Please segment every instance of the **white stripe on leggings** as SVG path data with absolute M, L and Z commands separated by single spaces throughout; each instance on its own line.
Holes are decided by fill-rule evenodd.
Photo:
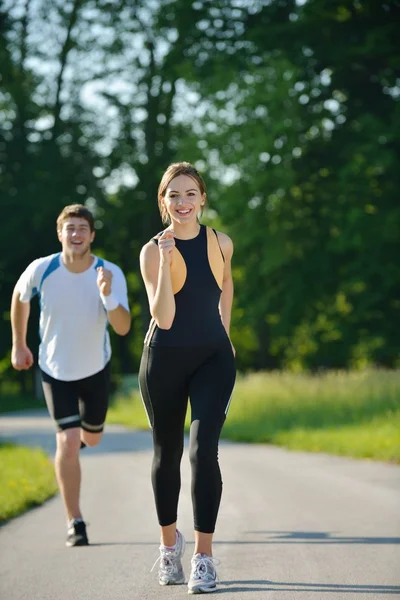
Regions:
M 141 388 L 140 381 L 138 378 L 139 390 L 140 394 L 145 411 L 148 422 L 150 429 L 152 429 L 152 425 L 151 424 L 149 415 L 147 411 L 146 404 L 145 404 Z
M 225 413 L 227 415 L 229 408 L 232 398 L 233 394 L 233 389 L 230 397 L 226 408 Z

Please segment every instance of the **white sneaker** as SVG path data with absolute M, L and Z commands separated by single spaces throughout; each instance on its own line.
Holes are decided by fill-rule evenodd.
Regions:
M 158 573 L 159 583 L 161 586 L 182 584 L 185 583 L 184 574 L 181 561 L 186 546 L 185 539 L 182 533 L 177 530 L 176 535 L 176 542 L 175 549 L 172 550 L 162 545 L 159 546 L 160 555 L 154 564 L 151 570 L 151 572 L 159 561 L 159 569 Z
M 191 594 L 210 593 L 216 591 L 217 587 L 216 585 L 217 577 L 215 566 L 219 564 L 219 561 L 210 556 L 202 554 L 195 554 L 191 561 L 191 572 L 188 584 L 188 593 Z

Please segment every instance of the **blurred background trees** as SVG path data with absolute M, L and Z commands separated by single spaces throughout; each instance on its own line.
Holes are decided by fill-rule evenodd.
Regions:
M 231 332 L 240 369 L 288 368 L 295 370 L 327 368 L 361 368 L 369 364 L 399 367 L 400 268 L 399 263 L 400 208 L 399 196 L 400 64 L 397 23 L 399 1 L 315 0 L 70 0 L 3 0 L 0 4 L 0 230 L 0 375 L 2 382 L 21 381 L 31 385 L 10 369 L 9 301 L 18 276 L 32 259 L 58 250 L 54 221 L 65 204 L 85 202 L 96 214 L 97 234 L 93 251 L 118 263 L 127 274 L 134 327 L 128 337 L 114 339 L 114 373 L 136 372 L 149 315 L 138 266 L 141 245 L 162 228 L 157 209 L 156 192 L 161 175 L 170 162 L 184 159 L 196 164 L 208 183 L 210 208 L 205 220 L 231 235 L 235 244 L 234 267 L 236 294 Z M 32 349 L 37 349 L 37 325 L 31 324 L 29 338 Z

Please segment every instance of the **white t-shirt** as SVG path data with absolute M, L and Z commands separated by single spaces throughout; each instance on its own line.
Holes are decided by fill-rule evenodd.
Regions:
M 128 310 L 127 286 L 123 271 L 115 264 L 94 256 L 93 264 L 83 273 L 74 273 L 68 270 L 63 263 L 61 253 L 52 255 L 34 260 L 27 268 L 16 283 L 21 302 L 28 302 L 38 293 L 40 304 L 40 323 L 39 330 L 41 341 L 39 348 L 39 365 L 42 370 L 58 380 L 73 381 L 88 377 L 102 370 L 110 360 L 111 354 L 107 314 L 102 302 L 97 284 L 97 267 L 103 266 L 112 272 L 112 292 L 117 298 L 120 304 Z

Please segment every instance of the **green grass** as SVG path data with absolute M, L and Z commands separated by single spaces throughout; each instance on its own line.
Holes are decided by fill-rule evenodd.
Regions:
M 234 441 L 276 444 L 297 450 L 314 451 L 400 463 L 400 371 L 369 370 L 360 372 L 329 372 L 321 375 L 295 374 L 281 372 L 252 374 L 238 378 L 222 437 Z M 120 423 L 129 427 L 148 428 L 148 423 L 138 392 L 134 391 L 131 395 L 117 396 L 108 416 L 108 422 Z
M 22 447 L 11 444 L 0 444 L 0 524 L 20 514 L 30 508 L 41 504 L 57 492 L 57 488 L 53 466 L 47 456 L 42 450 Z
M 277 436 L 275 443 L 295 450 L 311 450 L 315 452 L 325 452 L 334 454 L 359 458 L 368 458 L 396 463 L 400 463 L 400 410 L 392 420 L 378 418 L 369 423 L 365 423 L 358 426 L 344 426 L 337 428 L 327 428 L 322 431 L 317 429 L 312 430 L 302 429 L 297 429 L 290 432 L 284 432 Z
M 149 429 L 149 426 L 147 418 L 139 392 L 136 390 L 131 393 L 126 395 L 118 394 L 115 396 L 107 414 L 107 423 L 120 424 L 130 428 Z

